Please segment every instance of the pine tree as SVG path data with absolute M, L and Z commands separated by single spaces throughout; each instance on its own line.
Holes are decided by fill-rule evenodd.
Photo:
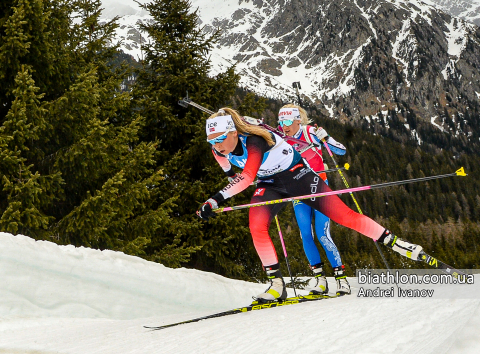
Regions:
M 15 88 L 15 78 L 22 66 L 28 66 L 34 81 L 47 100 L 59 97 L 69 84 L 72 77 L 70 47 L 70 27 L 71 21 L 69 17 L 72 11 L 69 0 L 6 0 L 1 2 L 0 9 L 0 79 L 2 83 L 0 87 L 0 124 L 8 111 L 13 99 L 12 93 Z
M 173 198 L 159 198 L 161 184 L 165 178 L 163 171 L 155 166 L 158 156 L 156 141 L 139 141 L 140 132 L 145 129 L 145 119 L 131 108 L 131 93 L 121 91 L 120 86 L 128 72 L 124 67 L 116 68 L 111 66 L 117 48 L 111 45 L 115 23 L 99 24 L 101 1 L 75 1 L 68 3 L 61 1 L 26 1 L 11 2 L 11 7 L 2 7 L 2 21 L 10 26 L 0 44 L 5 50 L 0 58 L 7 67 L 3 73 L 6 84 L 1 97 L 9 111 L 1 117 L 0 134 L 0 230 L 16 233 L 20 232 L 41 239 L 49 239 L 60 243 L 121 250 L 133 254 L 146 256 L 145 249 L 155 235 L 174 231 L 177 225 L 172 225 L 170 214 L 173 206 Z M 188 255 L 196 250 L 195 246 L 183 246 L 175 237 L 170 246 L 156 253 L 155 257 L 176 266 L 188 260 Z M 30 57 L 31 51 L 40 41 L 36 38 L 44 38 L 49 57 L 44 68 Z M 55 28 L 62 25 L 62 29 L 55 36 L 47 31 L 48 26 L 35 26 L 39 17 Z M 58 78 L 58 86 L 35 74 L 41 69 L 45 69 L 45 78 Z M 8 84 L 7 70 L 17 72 L 14 86 Z M 61 63 L 65 76 L 55 76 L 56 63 Z M 36 13 L 30 17 L 29 6 L 38 5 Z M 19 46 L 11 52 L 7 51 L 12 42 Z
M 188 93 L 192 100 L 212 110 L 222 107 L 233 95 L 238 79 L 232 68 L 221 74 L 209 76 L 211 66 L 208 55 L 218 37 L 218 32 L 208 35 L 199 25 L 198 15 L 190 10 L 190 2 L 183 0 L 156 0 L 144 5 L 144 9 L 150 12 L 153 20 L 142 25 L 141 29 L 147 33 L 151 42 L 143 47 L 145 58 L 133 92 L 136 104 L 141 114 L 146 117 L 146 124 L 142 139 L 146 141 L 158 141 L 158 154 L 157 166 L 162 169 L 167 177 L 160 187 L 159 202 L 176 197 L 173 210 L 172 230 L 158 235 L 147 248 L 149 254 L 155 254 L 178 236 L 186 245 L 202 247 L 201 251 L 194 255 L 189 265 L 201 269 L 213 270 L 219 273 L 244 278 L 258 274 L 260 267 L 252 242 L 249 234 L 247 213 L 226 213 L 207 223 L 201 222 L 195 214 L 201 203 L 214 194 L 228 183 L 226 177 L 213 158 L 210 147 L 205 140 L 205 114 L 193 108 L 185 109 L 176 103 Z M 252 191 L 247 191 L 231 199 L 230 203 L 248 202 Z
M 0 129 L 0 171 L 2 178 L 0 182 L 2 193 L 0 205 L 2 213 L 0 220 L 0 229 L 14 233 L 20 232 L 28 234 L 34 237 L 38 237 L 38 230 L 46 230 L 53 217 L 44 214 L 44 208 L 54 201 L 54 192 L 59 189 L 61 183 L 60 174 L 56 172 L 46 175 L 35 171 L 35 165 L 43 156 L 42 151 L 38 149 L 38 144 L 48 126 L 45 119 L 46 110 L 40 102 L 44 94 L 37 94 L 39 88 L 35 86 L 29 69 L 22 66 L 16 78 L 16 87 L 12 92 L 14 99 L 2 125 Z

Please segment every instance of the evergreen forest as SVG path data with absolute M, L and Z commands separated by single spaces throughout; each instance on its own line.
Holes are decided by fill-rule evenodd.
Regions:
M 211 64 L 208 55 L 220 33 L 204 34 L 198 16 L 187 0 L 152 0 L 144 6 L 154 20 L 138 25 L 151 41 L 143 45 L 144 59 L 137 63 L 124 54 L 114 39 L 117 18 L 107 23 L 99 21 L 102 8 L 100 0 L 2 0 L 0 9 L 0 231 L 58 243 L 119 251 L 172 267 L 196 268 L 239 279 L 264 281 L 265 276 L 251 240 L 247 211 L 227 212 L 205 223 L 194 214 L 202 203 L 229 182 L 215 161 L 205 140 L 204 125 L 207 115 L 199 110 L 179 106 L 178 101 L 188 93 L 192 100 L 212 110 L 227 106 L 237 109 L 241 114 L 264 118 L 267 124 L 275 125 L 277 112 L 285 102 L 257 96 L 242 89 L 234 65 L 218 75 L 210 75 Z M 363 212 L 405 239 L 422 245 L 427 252 L 460 269 L 480 267 L 480 188 L 480 154 L 467 148 L 468 140 L 439 130 L 411 114 L 408 121 L 421 133 L 422 144 L 408 133 L 393 112 L 377 121 L 369 119 L 341 122 L 322 115 L 315 107 L 304 104 L 311 119 L 347 148 L 347 155 L 336 158 L 339 164 L 349 163 L 351 167 L 345 174 L 351 187 L 450 173 L 463 166 L 468 175 L 356 193 L 356 197 Z M 372 240 L 332 223 L 332 236 L 339 249 L 349 276 L 359 268 L 385 268 Z M 310 274 L 291 204 L 286 206 L 279 216 L 293 274 L 297 276 Z M 391 268 L 419 268 L 424 267 L 382 248 Z M 270 231 L 285 274 L 286 268 L 276 225 L 272 223 Z M 254 189 L 250 188 L 228 201 L 227 205 L 248 204 Z M 346 188 L 339 175 L 331 172 L 328 177 L 333 190 Z M 341 199 L 355 210 L 355 205 L 348 194 Z M 479 110 L 472 110 L 471 119 L 480 123 Z M 325 163 L 334 168 L 328 156 L 324 151 Z

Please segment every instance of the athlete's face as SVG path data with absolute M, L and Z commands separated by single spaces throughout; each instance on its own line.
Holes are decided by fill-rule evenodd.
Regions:
M 286 135 L 290 136 L 294 136 L 298 131 L 300 128 L 300 120 L 293 120 L 293 123 L 289 126 L 284 125 L 283 128 L 282 128 Z
M 215 149 L 217 151 L 223 155 L 226 155 L 232 152 L 235 148 L 238 142 L 238 135 L 237 131 L 233 131 L 228 133 L 226 138 L 223 142 L 214 144 L 213 146 Z M 211 140 L 215 138 L 224 134 L 223 132 L 219 132 L 209 135 L 208 134 L 207 140 Z

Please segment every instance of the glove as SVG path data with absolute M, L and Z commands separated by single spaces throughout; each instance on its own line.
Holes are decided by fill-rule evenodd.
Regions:
M 207 220 L 211 217 L 215 217 L 218 215 L 212 210 L 218 208 L 218 204 L 216 200 L 212 198 L 209 198 L 202 206 L 197 212 L 197 215 L 202 219 Z
M 322 141 L 327 138 L 328 138 L 328 135 L 326 131 L 321 127 L 315 131 L 315 134 L 320 141 Z
M 238 174 L 236 172 L 235 175 L 231 176 L 228 176 L 228 179 L 229 183 L 233 182 L 234 179 L 237 178 Z

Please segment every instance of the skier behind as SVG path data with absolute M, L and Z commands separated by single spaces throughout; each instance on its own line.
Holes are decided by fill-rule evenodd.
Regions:
M 307 195 L 311 193 L 311 185 L 317 186 L 317 192 L 322 193 L 331 191 L 324 181 L 310 168 L 297 151 L 280 137 L 258 126 L 248 126 L 234 109 L 223 108 L 206 120 L 207 141 L 211 144 L 214 157 L 228 176 L 234 178 L 226 187 L 207 200 L 196 213 L 204 220 L 217 215 L 214 211 L 222 202 L 247 188 L 258 176 L 259 182 L 251 200 L 253 204 L 281 198 Z M 355 212 L 346 206 L 337 195 L 307 199 L 302 202 L 321 212 L 338 224 L 351 228 L 391 248 L 395 251 L 414 260 L 418 260 L 423 247 L 402 240 L 368 217 Z M 268 231 L 270 222 L 283 206 L 283 204 L 271 204 L 250 208 L 249 213 L 249 225 L 255 247 L 264 268 L 271 283 L 269 288 L 263 293 L 257 296 L 259 303 L 285 299 L 287 295 L 285 284 L 280 271 L 277 255 Z M 231 165 L 232 164 L 244 170 L 241 174 L 235 175 Z
M 338 250 L 330 235 L 330 221 L 328 217 L 301 201 L 297 200 L 293 202 L 295 215 L 302 239 L 305 252 L 316 280 L 315 286 L 311 289 L 310 294 L 320 294 L 329 293 L 328 285 L 320 255 L 314 241 L 313 228 L 312 222 L 315 218 L 315 230 L 318 239 L 325 251 L 328 259 L 334 271 L 334 275 L 337 283 L 337 295 L 351 294 L 351 290 L 344 272 L 344 267 Z M 345 147 L 332 138 L 321 128 L 317 130 L 309 125 L 310 121 L 305 110 L 298 106 L 289 103 L 281 108 L 278 115 L 280 129 L 287 135 L 303 141 L 320 143 L 322 139 L 326 139 L 331 151 L 338 155 L 344 155 L 346 151 Z M 311 148 L 302 153 L 302 157 L 307 161 L 313 171 L 320 171 L 324 169 L 321 149 Z M 314 178 L 314 182 L 320 178 L 328 185 L 326 173 L 321 173 L 318 177 Z M 309 193 L 313 194 L 317 192 L 318 184 L 311 184 Z M 295 147 L 294 142 L 286 141 Z

